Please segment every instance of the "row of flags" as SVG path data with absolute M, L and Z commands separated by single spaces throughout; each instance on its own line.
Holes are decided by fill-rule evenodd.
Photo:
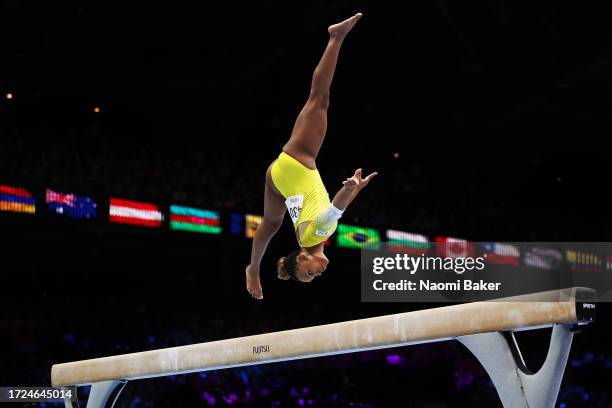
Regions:
M 157 228 L 163 225 L 164 215 L 158 205 L 150 203 L 111 197 L 109 201 L 109 209 L 108 218 L 111 223 Z M 175 205 L 171 205 L 169 210 L 170 216 L 169 224 L 170 229 L 215 234 L 221 233 L 220 218 L 220 212 Z M 76 219 L 92 219 L 98 216 L 98 205 L 93 198 L 70 193 L 65 193 L 47 189 L 45 193 L 45 203 L 49 211 L 59 216 Z M 24 188 L 0 185 L 0 212 L 36 214 L 36 203 L 31 193 Z
M 389 229 L 386 232 L 386 249 L 391 252 L 404 253 L 415 256 L 427 255 L 434 247 L 436 256 L 447 258 L 462 258 L 473 257 L 477 254 L 484 257 L 486 263 L 514 267 L 518 267 L 522 263 L 526 266 L 546 270 L 556 270 L 561 268 L 564 259 L 562 251 L 558 249 L 539 246 L 527 246 L 521 249 L 518 245 L 507 243 L 485 242 L 476 243 L 462 239 L 450 237 L 436 237 L 432 243 L 425 235 Z M 345 225 L 339 225 L 337 243 L 339 247 L 372 249 L 377 250 L 383 242 L 376 229 Z M 594 272 L 606 270 L 612 271 L 612 256 L 602 255 L 586 250 L 565 250 L 565 257 L 571 271 Z
M 459 258 L 474 257 L 476 251 L 473 243 L 463 239 L 448 237 L 436 237 L 432 243 L 425 235 L 389 229 L 386 232 L 386 249 L 391 252 L 402 253 L 417 256 L 428 254 L 431 248 L 435 248 L 435 255 L 440 257 Z M 383 242 L 377 230 L 374 229 L 340 224 L 338 228 L 338 234 L 337 243 L 339 247 L 372 249 L 377 250 Z M 489 263 L 503 265 L 518 266 L 521 254 L 519 248 L 511 244 L 487 242 L 480 243 L 482 255 Z
M 464 257 L 473 257 L 476 252 L 475 243 L 462 239 L 447 237 L 436 237 L 432 242 L 424 235 L 387 228 L 385 245 L 388 251 L 416 256 L 428 254 L 434 246 L 436 256 L 455 258 Z M 478 251 L 488 263 L 516 267 L 522 262 L 531 267 L 550 270 L 559 268 L 564 258 L 562 252 L 554 248 L 536 247 L 520 248 L 516 245 L 507 243 L 481 242 Z M 111 197 L 109 203 L 109 211 L 108 218 L 111 223 L 157 228 L 163 227 L 164 215 L 160 207 L 156 204 Z M 174 230 L 212 234 L 222 234 L 221 212 L 172 204 L 169 208 L 169 229 Z M 49 211 L 60 216 L 78 219 L 92 219 L 98 216 L 98 205 L 92 198 L 78 195 L 59 192 L 47 188 L 45 196 L 45 203 Z M 367 249 L 378 249 L 383 242 L 378 229 L 339 223 L 335 239 L 337 246 L 342 248 Z M 0 212 L 10 212 L 36 214 L 36 203 L 31 193 L 24 188 L 0 185 Z M 612 256 L 601 255 L 587 251 L 565 250 L 565 257 L 572 271 L 585 271 L 612 270 Z M 231 213 L 229 221 L 230 232 L 235 235 L 243 235 L 252 239 L 262 221 L 262 215 Z M 327 240 L 326 245 L 331 245 L 331 241 Z

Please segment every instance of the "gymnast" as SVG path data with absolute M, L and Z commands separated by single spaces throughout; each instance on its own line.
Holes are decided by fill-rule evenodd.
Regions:
M 285 280 L 291 279 L 302 282 L 310 282 L 325 271 L 329 261 L 324 252 L 324 243 L 335 231 L 338 220 L 348 206 L 377 173 L 362 177 L 362 169 L 357 169 L 353 176 L 343 181 L 343 186 L 330 203 L 329 196 L 316 167 L 316 158 L 326 135 L 330 88 L 341 46 L 346 36 L 363 15 L 359 13 L 344 21 L 329 27 L 329 41 L 321 59 L 313 74 L 309 98 L 298 116 L 289 140 L 278 157 L 267 169 L 265 181 L 264 204 L 264 215 L 253 240 L 250 264 L 246 267 L 246 283 L 248 292 L 256 299 L 263 299 L 263 294 L 260 279 L 260 264 L 269 242 L 280 228 L 286 211 L 288 211 L 294 226 L 297 240 L 300 247 L 277 261 L 278 278 Z

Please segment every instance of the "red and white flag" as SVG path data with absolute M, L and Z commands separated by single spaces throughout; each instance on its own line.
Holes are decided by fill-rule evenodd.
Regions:
M 487 262 L 494 264 L 517 266 L 519 262 L 520 254 L 519 248 L 513 245 L 509 244 L 489 242 L 482 242 L 483 254 Z
M 473 257 L 474 253 L 474 248 L 472 243 L 466 240 L 448 237 L 435 237 L 436 249 L 436 255 L 441 257 L 450 258 L 462 258 Z
M 163 220 L 163 216 L 158 206 L 153 204 L 116 198 L 111 198 L 109 211 L 110 215 L 110 222 L 115 223 L 126 224 L 150 227 L 160 227 Z

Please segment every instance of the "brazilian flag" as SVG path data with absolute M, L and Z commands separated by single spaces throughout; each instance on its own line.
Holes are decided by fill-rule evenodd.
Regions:
M 337 246 L 345 248 L 370 249 L 376 250 L 380 249 L 381 238 L 377 230 L 370 228 L 349 225 L 343 224 L 339 224 L 337 230 Z

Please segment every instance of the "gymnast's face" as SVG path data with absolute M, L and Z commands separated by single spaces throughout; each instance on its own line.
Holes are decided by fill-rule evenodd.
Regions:
M 303 249 L 299 256 L 298 254 L 297 261 L 296 274 L 298 279 L 303 282 L 310 282 L 314 279 L 322 274 L 326 269 L 329 262 L 328 258 L 323 253 L 315 255 L 309 253 Z

